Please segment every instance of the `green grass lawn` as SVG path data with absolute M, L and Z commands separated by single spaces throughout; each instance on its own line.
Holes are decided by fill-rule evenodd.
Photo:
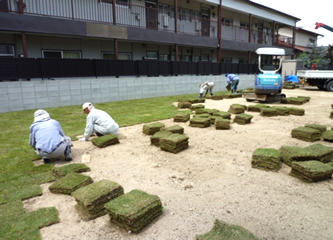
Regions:
M 1 145 L 0 152 L 0 239 L 15 239 L 18 235 L 24 239 L 24 236 L 34 236 L 34 239 L 41 239 L 38 229 L 42 227 L 55 223 L 59 221 L 56 209 L 50 208 L 41 209 L 28 214 L 24 212 L 23 207 L 19 204 L 22 200 L 43 194 L 40 184 L 55 181 L 55 177 L 52 173 L 54 165 L 50 164 L 35 166 L 33 160 L 39 158 L 29 143 L 30 126 L 33 122 L 35 109 L 0 114 L 0 122 L 2 129 L 0 136 Z M 145 123 L 171 118 L 180 110 L 172 103 L 185 98 L 197 98 L 199 94 L 187 94 L 174 96 L 153 98 L 94 104 L 96 108 L 108 112 L 121 127 Z M 61 107 L 44 109 L 49 113 L 52 118 L 59 121 L 66 135 L 76 140 L 75 136 L 84 134 L 84 132 L 87 115 L 82 113 L 82 105 L 77 106 Z M 37 211 L 42 211 L 50 213 L 48 217 L 34 220 L 34 216 L 39 213 Z

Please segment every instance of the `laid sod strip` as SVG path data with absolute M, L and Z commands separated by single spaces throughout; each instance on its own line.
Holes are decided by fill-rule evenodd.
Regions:
M 30 232 L 32 230 L 40 229 L 40 228 L 54 224 L 59 222 L 58 210 L 54 207 L 50 207 L 48 208 L 42 208 L 32 212 L 25 213 L 21 215 L 1 221 L 0 228 L 0 239 L 9 239 L 8 237 L 16 234 L 20 236 L 18 233 Z M 16 238 L 19 239 L 26 239 L 24 238 Z M 33 239 L 31 238 L 25 238 L 28 239 Z
M 165 124 L 158 122 L 154 123 L 152 123 L 143 125 L 143 133 L 147 135 L 152 135 L 157 132 L 160 131 L 161 128 L 165 127 Z
M 160 142 L 161 138 L 165 137 L 172 134 L 172 132 L 166 131 L 160 131 L 158 132 L 157 132 L 153 135 L 152 135 L 150 139 L 151 139 L 151 144 L 155 146 L 160 147 Z
M 321 131 L 313 128 L 305 127 L 303 127 L 293 128 L 291 134 L 292 138 L 297 138 L 297 139 L 309 142 L 313 142 L 321 139 L 322 134 Z
M 185 112 L 179 112 L 173 117 L 175 123 L 176 122 L 186 122 L 190 120 L 190 114 Z
M 330 163 L 333 158 L 333 147 L 329 147 L 318 143 L 319 144 L 314 144 L 303 148 L 311 152 L 314 156 L 313 160 L 317 160 L 322 162 L 325 163 Z
M 210 126 L 211 124 L 211 123 L 209 118 L 198 117 L 196 116 L 192 118 L 191 117 L 189 126 L 194 127 L 201 128 L 205 128 Z
M 187 108 L 189 108 L 193 105 L 189 102 L 178 102 L 178 106 L 177 104 L 178 108 L 182 109 Z
M 274 116 L 278 116 L 278 112 L 276 108 L 275 107 L 271 107 L 269 108 L 261 108 L 260 115 L 263 116 L 269 116 L 267 117 Z
M 6 235 L 6 238 L 4 239 L 11 240 L 25 239 L 34 240 L 42 240 L 42 238 L 39 229 L 31 229 L 24 231 L 20 232 L 16 232 Z
M 220 118 L 216 118 L 215 120 L 214 127 L 215 125 L 215 129 L 220 130 L 229 130 L 230 128 L 230 120 L 228 119 Z
M 259 240 L 259 238 L 249 231 L 241 226 L 237 225 L 228 224 L 224 222 L 217 219 L 216 219 L 213 227 L 210 231 L 204 234 L 200 235 L 196 235 L 196 240 Z
M 203 98 L 182 98 L 177 100 L 179 101 L 177 102 L 190 102 L 191 104 L 200 103 L 204 103 L 205 101 L 205 99 Z
M 196 109 L 205 108 L 205 106 L 201 104 L 195 104 L 197 105 L 192 105 L 191 104 L 190 109 L 195 111 Z
M 106 209 L 105 211 L 104 205 L 111 200 L 116 198 L 124 194 L 124 190 L 122 186 L 115 182 L 105 179 L 98 182 L 90 184 L 75 191 L 71 194 L 75 199 L 77 203 L 76 209 L 78 210 L 79 214 L 83 220 L 87 221 L 106 214 Z
M 321 133 L 325 132 L 327 130 L 327 126 L 326 125 L 314 124 L 305 124 L 304 128 L 305 127 L 307 127 L 319 130 Z
M 163 211 L 163 207 L 160 199 L 158 196 L 149 194 L 143 191 L 135 189 L 105 204 L 106 210 L 110 217 L 111 222 L 128 231 L 136 233 L 140 232 L 144 228 L 150 224 L 161 215 Z
M 270 148 L 259 148 L 254 151 L 252 155 L 252 159 L 251 164 L 253 168 L 255 168 L 267 171 L 278 171 L 282 166 L 282 162 L 281 162 L 279 150 Z
M 286 165 L 291 166 L 291 165 L 293 161 L 304 161 L 311 160 L 315 159 L 315 154 L 314 154 L 310 151 L 301 147 L 295 146 L 282 146 L 279 150 L 281 159 Z
M 301 105 L 307 102 L 308 101 L 304 98 L 298 98 L 292 97 L 290 98 L 289 99 L 289 104 L 297 105 Z
M 91 170 L 87 165 L 80 163 L 73 163 L 71 164 L 59 167 L 55 167 L 53 170 L 53 174 L 57 177 L 59 178 L 63 177 L 68 174 L 71 173 L 78 173 L 91 171 Z
M 225 119 L 231 119 L 231 113 L 223 111 L 219 111 L 221 112 L 217 112 L 212 115 L 214 116 L 221 117 Z
M 260 112 L 262 108 L 267 108 L 271 107 L 269 105 L 261 104 L 257 104 L 255 105 L 249 105 L 247 109 L 247 111 L 252 112 Z
M 184 128 L 178 125 L 172 125 L 174 126 L 160 128 L 162 129 L 159 131 L 167 131 L 172 133 L 176 133 L 183 134 L 184 132 Z
M 49 185 L 49 189 L 52 193 L 63 194 L 70 194 L 76 190 L 87 185 L 91 184 L 93 181 L 90 176 L 86 176 L 81 174 L 75 173 L 71 173 L 58 180 L 50 186 Z
M 299 179 L 306 182 L 317 182 L 332 179 L 333 169 L 333 167 L 318 161 L 310 160 L 312 161 L 298 162 L 293 162 L 291 166 L 292 170 L 291 169 L 290 175 Z
M 21 215 L 25 213 L 25 208 L 24 210 L 23 204 L 21 200 L 15 200 L 11 202 L 10 202 L 0 205 L 0 222 L 4 220 L 7 220 L 5 219 L 12 216 L 16 216 Z
M 186 135 L 179 134 L 175 133 L 177 134 L 172 134 L 167 136 L 160 139 L 160 149 L 165 151 L 173 153 L 177 153 L 188 148 L 189 146 L 189 137 L 185 136 Z
M 290 116 L 291 115 L 303 116 L 305 114 L 305 110 L 300 108 L 291 107 L 287 108 L 289 109 Z
M 212 100 L 223 100 L 223 95 L 214 95 L 210 97 Z
M 239 104 L 234 104 L 230 105 L 228 112 L 231 113 L 235 114 L 239 114 L 243 113 L 247 110 L 247 106 Z
M 241 114 L 237 114 L 234 119 L 233 122 L 237 123 L 238 124 L 243 125 L 251 123 L 251 121 L 253 117 L 254 116 L 247 114 L 243 113 Z
M 286 116 L 290 115 L 290 113 L 289 108 L 285 107 L 278 106 L 274 107 L 277 111 L 277 114 L 280 116 Z
M 323 137 L 324 141 L 333 142 L 333 130 L 329 130 L 325 131 L 322 135 L 322 139 Z
M 0 204 L 6 203 L 17 200 L 23 200 L 38 196 L 41 196 L 43 192 L 41 187 L 38 185 L 23 185 L 25 186 L 13 187 L 9 188 L 4 190 L 0 192 Z
M 119 143 L 119 139 L 118 139 L 117 135 L 112 134 L 108 134 L 100 137 L 94 138 L 91 140 L 94 145 L 100 148 L 105 148 L 105 147 Z

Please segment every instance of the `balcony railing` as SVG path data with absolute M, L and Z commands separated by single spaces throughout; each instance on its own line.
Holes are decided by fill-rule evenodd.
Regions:
M 148 29 L 172 32 L 187 34 L 214 38 L 218 38 L 218 22 L 206 18 L 178 13 L 176 21 L 174 8 L 169 7 L 168 11 L 162 10 L 157 7 L 153 8 L 131 4 L 125 4 L 122 2 L 116 2 L 116 8 L 113 12 L 113 6 L 112 1 L 88 0 L 25 0 L 23 6 L 23 14 L 44 16 L 69 19 L 81 21 L 89 21 Z M 231 25 L 222 25 L 222 39 L 243 42 L 247 42 L 259 44 L 269 45 L 273 45 L 273 34 L 268 32 L 247 29 L 239 26 Z M 20 13 L 19 1 L 15 0 L 2 0 L 7 2 L 7 9 L 0 9 L 0 10 L 15 13 Z M 115 12 L 115 24 L 113 18 L 114 11 Z M 274 43 L 282 42 L 275 39 Z M 288 43 L 293 40 L 288 39 Z

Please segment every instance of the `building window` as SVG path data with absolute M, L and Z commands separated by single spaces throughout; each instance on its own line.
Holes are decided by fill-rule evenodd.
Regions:
M 239 63 L 242 63 L 247 64 L 248 63 L 248 59 L 242 58 L 240 58 L 239 61 Z
M 159 60 L 162 61 L 168 61 L 169 59 L 169 55 L 167 54 L 160 54 L 159 56 Z
M 243 29 L 248 30 L 249 28 L 249 24 L 248 23 L 240 22 L 240 28 Z
M 159 52 L 151 51 L 147 51 L 146 54 L 146 59 L 149 60 L 158 60 L 158 56 L 159 58 L 158 53 Z
M 232 58 L 221 58 L 221 63 L 231 63 L 232 62 Z
M 209 55 L 207 54 L 203 54 L 205 55 L 201 55 L 201 61 L 209 61 Z
M 15 56 L 14 47 L 15 46 L 9 45 L 0 45 L 0 57 L 13 57 Z
M 199 62 L 200 60 L 200 56 L 193 56 L 193 62 Z
M 231 19 L 226 18 L 222 18 L 222 25 L 226 26 L 230 26 L 230 28 L 233 24 L 233 20 Z
M 118 53 L 118 60 L 131 60 L 131 54 L 129 53 Z M 115 54 L 113 53 L 102 53 L 103 59 L 113 60 L 117 60 L 115 58 Z
M 128 0 L 116 0 L 116 4 L 120 4 L 127 5 L 128 4 Z M 113 0 L 99 0 L 100 3 L 103 3 L 112 4 Z
M 77 51 L 66 51 L 48 50 L 43 50 L 42 52 L 43 58 L 53 58 L 62 59 L 60 58 L 69 59 L 80 59 L 81 57 L 81 52 Z

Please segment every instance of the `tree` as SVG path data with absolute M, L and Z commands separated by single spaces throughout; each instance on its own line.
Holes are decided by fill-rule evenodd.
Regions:
M 327 58 L 327 47 L 314 45 L 310 48 L 312 49 L 308 52 L 305 52 L 299 55 L 298 59 L 302 60 L 305 67 L 311 69 L 312 64 L 316 64 L 316 69 L 323 70 L 327 69 L 330 62 L 330 59 Z
M 333 46 L 332 45 L 328 45 L 327 52 L 325 56 L 326 59 L 329 59 L 331 64 L 333 64 Z

